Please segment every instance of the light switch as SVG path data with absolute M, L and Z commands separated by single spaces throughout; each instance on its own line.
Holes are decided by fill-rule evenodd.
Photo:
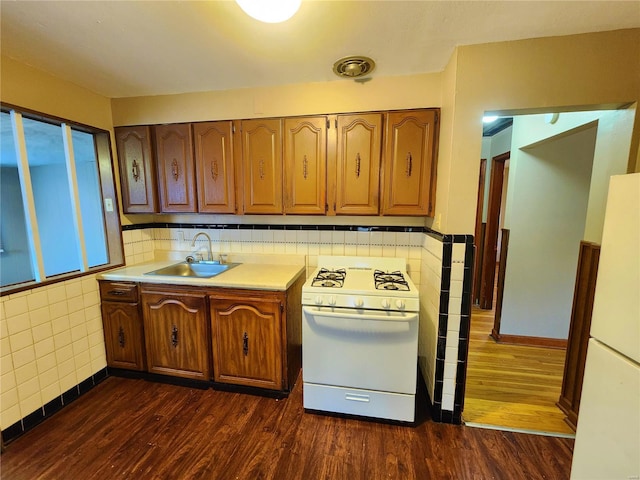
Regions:
M 106 211 L 109 212 L 113 212 L 113 200 L 110 198 L 105 198 L 104 201 L 104 206 Z

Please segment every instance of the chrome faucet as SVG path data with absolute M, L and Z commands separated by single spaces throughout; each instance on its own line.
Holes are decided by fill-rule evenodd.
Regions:
M 195 248 L 196 239 L 200 236 L 202 235 L 206 237 L 209 243 L 208 244 L 208 261 L 212 261 L 213 259 L 212 247 L 212 243 L 211 239 L 207 233 L 203 232 L 198 232 L 193 238 L 191 246 Z

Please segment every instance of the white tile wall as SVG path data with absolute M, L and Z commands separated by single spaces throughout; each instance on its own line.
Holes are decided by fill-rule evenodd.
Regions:
M 0 298 L 0 428 L 8 427 L 105 367 L 106 361 L 97 281 L 94 276 L 88 276 L 6 296 Z M 356 255 L 406 258 L 409 276 L 420 289 L 422 299 L 429 299 L 422 308 L 425 320 L 421 320 L 421 356 L 426 350 L 435 358 L 433 324 L 437 325 L 437 303 L 434 288 L 439 285 L 437 262 L 441 262 L 441 244 L 420 233 L 330 231 L 324 230 L 267 230 L 205 229 L 212 241 L 212 252 L 217 253 L 253 253 L 302 254 L 307 256 L 307 267 L 309 271 L 317 267 L 317 255 Z M 151 228 L 122 232 L 126 264 L 130 265 L 153 260 L 155 250 L 193 251 L 206 248 L 206 239 L 200 236 L 195 247 L 191 247 L 193 236 L 200 230 L 173 228 Z M 433 259 L 428 256 L 429 268 L 425 266 L 423 241 L 430 244 Z M 430 279 L 429 287 L 421 287 L 421 280 L 426 277 Z
M 195 248 L 191 246 L 193 237 L 200 231 L 204 231 L 211 237 L 213 253 L 294 254 L 307 256 L 307 266 L 310 271 L 317 267 L 317 255 L 348 255 L 394 257 L 406 257 L 408 273 L 415 284 L 419 286 L 421 279 L 421 266 L 423 233 L 350 231 L 308 230 L 217 229 L 205 229 L 155 228 L 153 229 L 135 230 L 123 232 L 126 262 L 129 265 L 152 260 L 154 250 L 194 252 L 198 251 L 206 254 L 207 240 L 202 236 L 197 239 Z
M 423 235 L 423 242 L 421 251 L 420 272 L 422 282 L 420 286 L 420 303 L 419 356 L 420 367 L 431 399 L 434 400 L 435 378 L 440 299 L 442 261 L 442 243 L 432 237 Z
M 1 397 L 0 416 L 0 428 L 8 427 L 30 414 L 67 390 L 75 386 L 106 366 L 106 361 L 100 313 L 98 285 L 94 275 L 41 287 L 0 298 L 0 393 Z

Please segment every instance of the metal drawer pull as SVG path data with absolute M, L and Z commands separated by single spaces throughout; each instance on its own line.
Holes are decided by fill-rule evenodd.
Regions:
M 369 403 L 371 398 L 367 395 L 347 394 L 345 394 L 345 399 L 347 400 L 360 402 Z
M 176 325 L 173 325 L 172 327 L 171 338 L 171 343 L 173 347 L 177 347 L 178 343 L 178 329 Z
M 172 173 L 175 181 L 177 181 L 179 178 L 179 166 L 177 161 L 174 157 L 172 164 Z
M 125 334 L 123 329 L 121 325 L 118 332 L 118 339 L 120 347 L 123 348 L 125 347 Z
M 112 290 L 108 292 L 109 295 L 120 296 L 126 295 L 127 293 L 126 291 L 116 290 Z
M 248 336 L 247 332 L 244 332 L 243 337 L 243 353 L 246 357 L 248 354 L 249 347 L 248 342 Z
M 132 175 L 135 181 L 137 182 L 139 179 L 139 168 L 137 163 L 135 159 L 134 158 L 132 165 Z
M 214 182 L 217 181 L 218 175 L 218 164 L 217 159 L 213 159 L 211 163 L 211 175 Z

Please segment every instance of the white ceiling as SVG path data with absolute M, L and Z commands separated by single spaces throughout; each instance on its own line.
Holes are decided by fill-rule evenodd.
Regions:
M 442 71 L 456 46 L 508 40 L 640 27 L 640 0 L 572 1 L 336 1 L 304 0 L 297 15 L 284 24 L 264 24 L 251 19 L 232 1 L 30 1 L 0 0 L 1 53 L 109 97 L 126 97 L 330 81 L 352 81 L 337 78 L 332 71 L 333 62 L 342 57 L 355 54 L 372 57 L 378 64 L 372 76 L 407 75 Z

